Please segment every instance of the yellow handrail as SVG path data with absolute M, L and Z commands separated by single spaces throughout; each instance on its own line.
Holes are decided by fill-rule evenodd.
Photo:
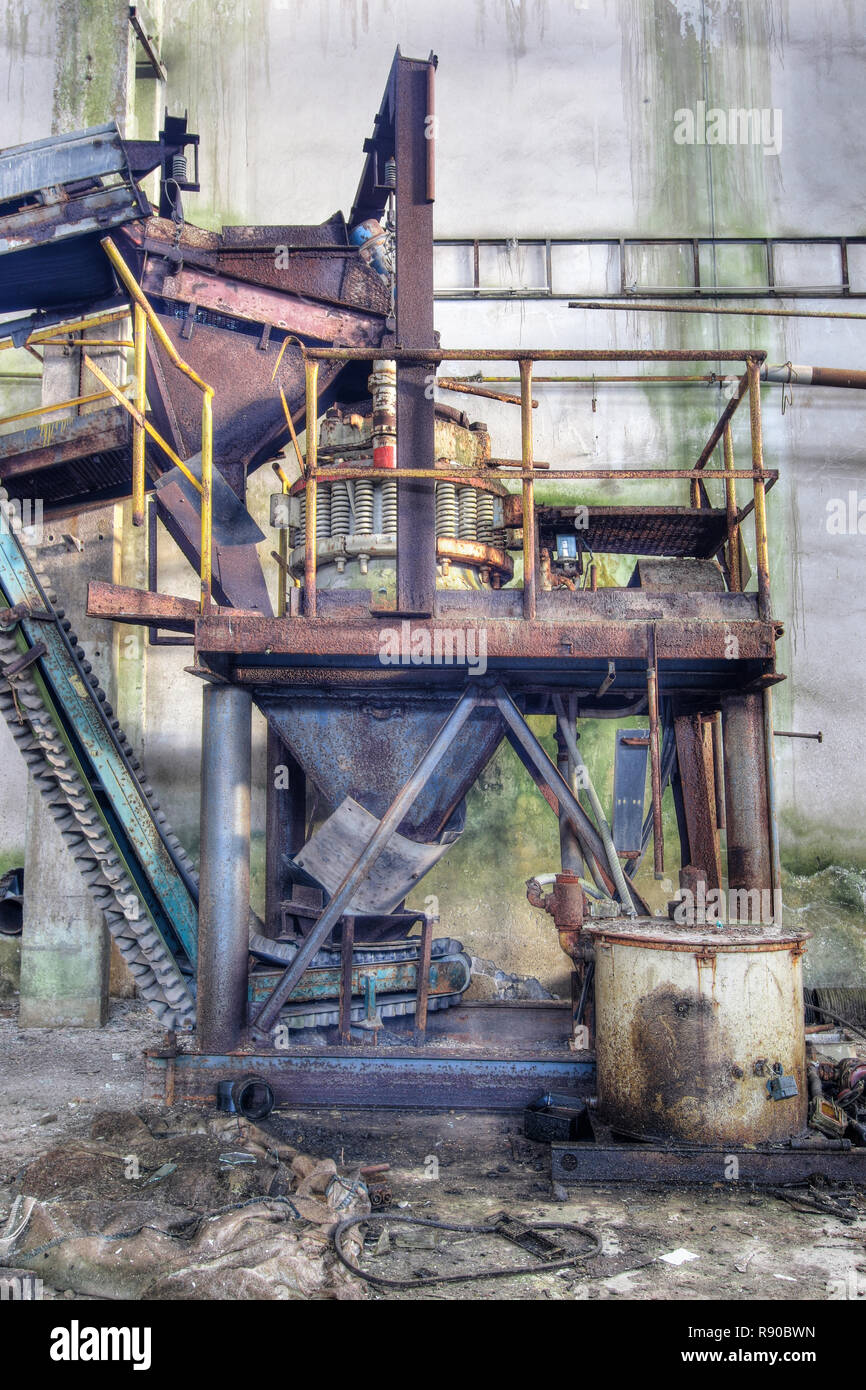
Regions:
M 538 361 L 707 361 L 711 355 L 703 349 L 480 349 L 339 347 L 313 348 L 302 344 L 306 378 L 306 469 L 301 472 L 306 498 L 304 577 L 304 614 L 316 616 L 317 530 L 316 526 L 317 466 L 318 369 L 320 361 L 347 363 L 387 357 L 396 362 L 436 364 L 452 360 L 513 360 L 519 364 L 521 388 L 521 455 L 518 472 L 485 467 L 484 478 L 520 481 L 523 489 L 524 617 L 531 620 L 537 615 L 534 540 L 535 509 L 534 486 L 538 466 L 533 456 L 532 419 L 532 369 Z M 730 568 L 735 588 L 739 581 L 736 551 L 742 515 L 736 508 L 734 483 L 737 478 L 752 480 L 759 614 L 764 621 L 771 621 L 770 584 L 765 494 L 779 474 L 765 467 L 763 456 L 760 387 L 760 366 L 767 359 L 765 350 L 751 349 L 721 351 L 726 361 L 745 361 L 747 368 L 730 408 L 724 412 L 694 469 L 550 469 L 543 479 L 610 479 L 618 482 L 635 479 L 689 479 L 696 488 L 699 481 L 720 476 L 726 482 L 727 545 Z M 745 394 L 749 395 L 752 466 L 749 470 L 734 469 L 729 421 Z M 397 469 L 397 481 L 428 477 L 436 481 L 459 481 L 462 472 L 471 470 L 406 467 Z M 354 467 L 350 470 L 327 469 L 328 480 L 394 478 L 393 470 Z M 704 467 L 724 433 L 725 441 L 724 469 L 718 470 Z
M 28 335 L 24 347 L 34 344 L 63 345 L 65 335 L 80 330 L 95 328 L 107 323 L 119 322 L 129 317 L 128 308 L 108 311 L 80 318 L 34 331 Z M 0 324 L 0 351 L 15 348 L 11 335 L 3 336 L 3 326 Z
M 135 305 L 135 375 L 137 408 L 124 401 L 135 421 L 133 448 L 133 510 L 135 524 L 142 524 L 144 517 L 144 430 L 149 433 L 201 494 L 201 612 L 206 612 L 210 607 L 212 595 L 212 509 L 213 487 L 213 433 L 212 404 L 214 390 L 181 358 L 152 307 L 110 237 L 106 237 L 100 241 L 115 271 Z M 174 366 L 192 381 L 202 391 L 201 463 L 201 482 L 197 479 L 144 417 L 144 390 L 146 330 L 149 325 Z M 102 375 L 86 355 L 84 361 L 98 377 Z
M 44 404 L 28 410 L 0 417 L 0 426 L 56 412 L 83 404 L 91 403 L 105 399 L 115 392 L 105 390 L 100 392 L 82 395 L 60 402 L 49 404 Z M 119 387 L 115 387 L 116 392 L 128 389 L 129 383 L 125 383 Z

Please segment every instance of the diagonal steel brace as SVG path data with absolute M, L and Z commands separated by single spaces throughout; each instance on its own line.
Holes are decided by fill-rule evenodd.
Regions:
M 503 716 L 510 732 L 509 737 L 516 740 L 554 794 L 561 809 L 568 818 L 578 835 L 586 843 L 602 867 L 607 861 L 603 841 L 588 816 L 528 725 L 515 703 L 502 685 L 497 685 L 492 692 L 496 704 Z M 631 901 L 623 904 L 627 912 L 633 911 L 633 904 L 639 911 L 648 913 L 649 909 L 630 881 L 625 879 Z

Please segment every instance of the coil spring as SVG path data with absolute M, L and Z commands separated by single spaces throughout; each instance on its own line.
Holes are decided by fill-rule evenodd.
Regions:
M 435 496 L 436 530 L 438 536 L 456 538 L 458 534 L 458 519 L 457 494 L 455 484 L 448 482 L 440 482 L 435 484 Z
M 494 501 L 493 494 L 486 492 L 477 492 L 477 539 L 486 544 L 492 544 L 494 531 Z
M 316 526 L 317 539 L 328 539 L 331 533 L 331 485 L 319 483 L 317 487 Z
M 476 540 L 477 528 L 477 491 L 471 487 L 460 487 L 458 491 L 459 538 L 472 541 Z
M 390 535 L 396 535 L 397 529 L 397 485 L 396 480 L 387 480 L 382 482 L 382 533 Z
M 374 530 L 374 484 L 372 480 L 364 479 L 357 481 L 354 486 L 355 533 L 364 535 L 373 534 Z
M 337 481 L 331 485 L 331 537 L 338 538 L 349 535 L 351 523 L 351 511 L 347 483 L 343 481 Z

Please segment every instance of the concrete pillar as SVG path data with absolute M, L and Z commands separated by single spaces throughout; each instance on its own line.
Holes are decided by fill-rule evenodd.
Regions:
M 197 1036 L 200 1051 L 222 1054 L 238 1047 L 247 1022 L 250 856 L 251 700 L 249 692 L 237 686 L 205 685 L 203 692 L 201 787 L 201 842 L 198 957 Z
M 757 920 L 772 920 L 772 890 L 768 800 L 764 742 L 762 698 L 760 694 L 741 694 L 724 697 L 722 706 L 727 834 L 728 890 L 747 890 L 753 897 L 752 915 L 754 920 L 759 902 L 762 906 Z
M 101 911 L 94 904 L 70 856 L 45 802 L 31 781 L 27 797 L 25 886 L 21 959 L 19 1027 L 102 1027 L 107 1020 L 109 966 L 109 938 Z
M 103 1026 L 107 1018 L 111 943 L 101 911 L 94 904 L 39 791 L 31 780 L 28 784 L 25 838 L 25 893 L 22 944 L 19 1027 Z M 110 625 L 83 620 L 88 579 L 111 575 L 113 508 L 43 525 L 39 554 L 91 663 L 112 698 L 113 692 L 111 653 L 113 637 Z M 76 397 L 80 391 L 80 353 L 72 346 L 45 348 L 41 399 L 47 404 Z M 53 417 L 60 420 L 75 414 L 74 407 Z

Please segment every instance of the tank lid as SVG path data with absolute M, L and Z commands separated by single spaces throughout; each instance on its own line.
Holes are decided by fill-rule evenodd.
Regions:
M 615 941 L 635 946 L 676 951 L 705 951 L 709 952 L 792 949 L 811 938 L 810 932 L 785 930 L 775 926 L 745 923 L 717 928 L 687 926 L 662 917 L 638 916 L 585 921 L 583 930 L 598 941 Z

